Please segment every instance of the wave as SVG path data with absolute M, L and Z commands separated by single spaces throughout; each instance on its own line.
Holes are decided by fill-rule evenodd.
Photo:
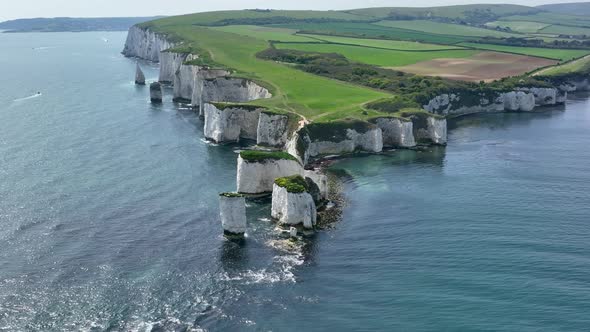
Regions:
M 40 47 L 34 47 L 33 50 L 44 50 L 57 48 L 54 46 L 42 46 Z

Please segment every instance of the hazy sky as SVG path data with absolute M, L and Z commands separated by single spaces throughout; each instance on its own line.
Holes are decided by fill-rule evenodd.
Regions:
M 491 3 L 516 3 L 526 5 L 533 5 L 563 2 L 559 0 L 484 0 L 480 1 L 452 0 L 369 0 L 364 1 L 352 0 L 252 0 L 245 1 L 228 0 L 0 0 L 0 21 L 18 18 L 47 17 L 65 16 L 74 17 L 98 17 L 171 15 L 216 10 L 258 8 L 291 9 L 315 9 L 320 10 L 383 6 L 430 6 L 456 4 Z

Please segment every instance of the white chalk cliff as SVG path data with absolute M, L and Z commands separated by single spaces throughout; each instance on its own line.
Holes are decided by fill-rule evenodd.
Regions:
M 274 147 L 282 147 L 286 144 L 288 136 L 288 131 L 289 117 L 286 115 L 261 112 L 259 116 L 259 120 L 257 128 L 257 144 Z
M 302 225 L 308 229 L 312 229 L 317 222 L 317 211 L 316 206 L 312 197 L 309 193 L 305 192 L 299 193 L 289 193 L 286 188 L 273 184 L 272 202 L 271 213 L 272 218 L 276 219 L 281 225 Z
M 383 118 L 378 118 L 373 121 L 382 131 L 383 145 L 387 147 L 412 147 L 416 146 L 416 143 L 413 132 L 413 122 L 397 118 L 387 117 Z
M 136 57 L 155 62 L 160 62 L 160 53 L 165 50 L 171 48 L 176 45 L 168 41 L 164 35 L 153 32 L 148 29 L 141 28 L 137 26 L 132 26 L 129 30 L 124 49 L 122 53 L 128 57 Z
M 241 156 L 238 158 L 237 175 L 237 190 L 241 193 L 254 194 L 272 192 L 274 181 L 278 178 L 296 175 L 304 175 L 304 170 L 302 166 L 298 161 L 292 160 L 275 160 L 271 159 L 253 162 L 244 160 Z
M 383 147 L 382 132 L 379 128 L 372 128 L 363 133 L 360 133 L 353 129 L 346 129 L 346 139 L 338 141 L 324 140 L 319 140 L 315 141 L 311 138 L 307 137 L 308 142 L 307 155 L 310 157 L 314 157 L 322 155 L 350 153 L 357 151 L 370 152 L 381 152 Z
M 218 143 L 225 142 L 237 142 L 241 139 L 257 139 L 257 135 L 259 119 L 262 108 L 246 108 L 238 106 L 228 106 L 219 108 L 213 104 L 204 104 L 204 134 L 206 138 Z

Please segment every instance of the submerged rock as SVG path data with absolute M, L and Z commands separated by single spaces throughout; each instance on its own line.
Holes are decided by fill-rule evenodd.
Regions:
M 233 193 L 224 193 L 220 195 L 220 217 L 225 236 L 243 236 L 247 229 L 247 223 L 245 205 L 245 197 L 241 195 Z
M 144 85 L 146 84 L 145 80 L 145 76 L 139 64 L 136 64 L 136 71 L 135 80 L 135 84 L 140 85 Z
M 155 82 L 150 84 L 150 99 L 152 103 L 162 103 L 163 94 L 161 85 L 159 82 Z

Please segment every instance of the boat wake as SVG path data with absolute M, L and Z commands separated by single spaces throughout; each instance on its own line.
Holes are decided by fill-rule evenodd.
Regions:
M 42 96 L 42 93 L 39 92 L 37 93 L 27 97 L 19 98 L 13 100 L 13 102 L 19 102 L 28 100 L 38 98 Z

